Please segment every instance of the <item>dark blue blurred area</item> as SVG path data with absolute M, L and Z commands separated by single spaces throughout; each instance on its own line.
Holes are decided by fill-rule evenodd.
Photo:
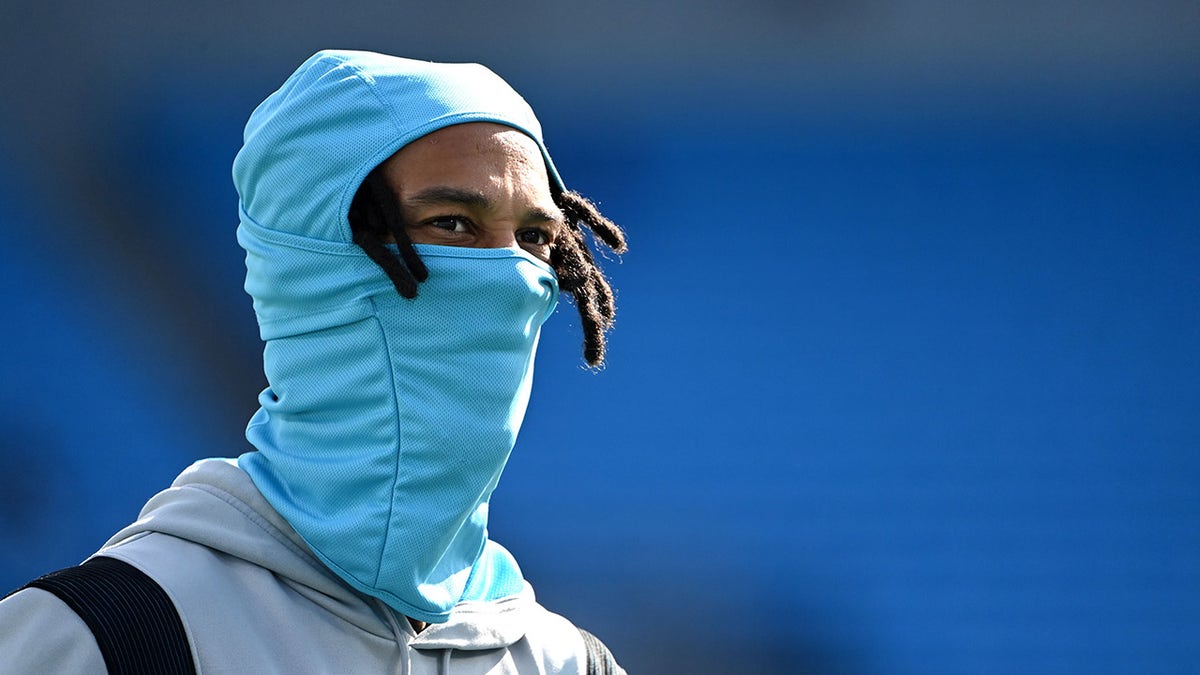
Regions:
M 1007 87 L 1021 71 L 996 67 L 996 82 L 957 87 L 892 81 L 876 90 L 863 81 L 839 98 L 799 86 L 754 92 L 774 74 L 674 87 L 662 71 L 597 73 L 603 93 L 582 86 L 601 60 L 546 66 L 498 51 L 501 69 L 535 104 L 563 177 L 629 230 L 631 253 L 604 263 L 618 289 L 619 317 L 605 371 L 581 368 L 578 320 L 565 303 L 544 330 L 531 412 L 493 504 L 491 534 L 515 553 L 543 603 L 603 637 L 632 672 L 893 673 L 1186 672 L 1200 662 L 1200 67 L 1200 48 L 1175 46 L 1177 71 L 1139 74 L 1137 62 L 1097 64 L 1086 87 Z M 244 292 L 229 166 L 252 107 L 323 41 L 242 69 L 194 63 L 170 77 L 115 77 L 105 99 L 81 100 L 86 126 L 71 132 L 60 110 L 39 127 L 37 113 L 0 113 L 0 290 L 4 313 L 0 431 L 0 581 L 7 588 L 87 556 L 193 459 L 243 452 L 241 432 L 263 384 L 255 322 Z M 374 47 L 403 54 L 402 43 Z

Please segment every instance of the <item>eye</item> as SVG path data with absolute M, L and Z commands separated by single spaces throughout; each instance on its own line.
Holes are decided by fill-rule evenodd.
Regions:
M 545 246 L 551 244 L 551 237 L 546 231 L 538 229 L 527 229 L 516 232 L 516 238 L 518 243 L 527 245 L 540 246 Z
M 470 221 L 465 218 L 457 216 L 441 216 L 425 221 L 425 225 L 450 232 L 457 233 L 465 233 L 470 231 Z

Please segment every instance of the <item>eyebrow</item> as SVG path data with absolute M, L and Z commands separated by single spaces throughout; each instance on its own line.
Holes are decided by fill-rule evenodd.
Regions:
M 482 210 L 489 210 L 494 208 L 494 204 L 484 193 L 470 189 L 448 186 L 434 186 L 420 191 L 403 199 L 403 206 L 426 206 L 453 205 Z M 527 210 L 523 222 L 563 222 L 562 217 L 539 207 L 534 207 Z

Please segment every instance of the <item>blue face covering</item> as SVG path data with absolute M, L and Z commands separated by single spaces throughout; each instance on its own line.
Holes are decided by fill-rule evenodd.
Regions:
M 271 386 L 260 395 L 261 408 L 251 421 L 246 434 L 258 450 L 239 459 L 268 500 L 331 569 L 358 590 L 379 597 L 408 616 L 428 621 L 443 619 L 459 599 L 489 599 L 521 590 L 520 572 L 498 546 L 482 561 L 492 579 L 467 595 L 468 580 L 485 549 L 488 502 L 515 441 L 528 403 L 538 331 L 556 303 L 557 284 L 550 268 L 517 249 L 475 249 L 422 245 L 416 247 L 431 272 L 415 300 L 405 300 L 393 291 L 373 297 L 374 314 L 343 325 L 268 341 L 263 361 Z
M 502 80 L 481 66 L 419 62 L 363 52 L 322 52 L 311 58 L 254 112 L 246 128 L 245 143 L 234 163 L 234 180 L 240 195 L 239 243 L 246 249 L 246 290 L 252 297 L 265 346 L 264 367 L 269 383 L 246 435 L 257 450 L 238 459 L 264 496 L 333 572 L 359 591 L 380 598 L 402 614 L 425 621 L 445 621 L 456 601 L 500 598 L 520 591 L 525 585 L 515 561 L 486 535 L 488 501 L 519 432 L 529 395 L 539 328 L 555 305 L 558 289 L 552 269 L 520 249 L 474 249 L 425 245 L 415 247 L 430 272 L 414 300 L 401 298 L 383 272 L 353 243 L 345 213 L 365 174 L 407 143 L 444 126 L 479 121 L 506 124 L 526 133 L 541 147 L 551 180 L 561 185 L 541 139 L 538 123 L 527 104 Z

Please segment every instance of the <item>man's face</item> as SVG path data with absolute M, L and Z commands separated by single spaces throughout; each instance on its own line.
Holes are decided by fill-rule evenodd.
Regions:
M 564 217 L 552 198 L 545 162 L 536 143 L 525 134 L 509 127 L 491 123 L 470 123 L 441 128 L 405 146 L 383 164 L 384 175 L 397 196 L 411 242 L 482 248 L 520 247 L 544 261 L 549 261 L 550 249 L 564 224 Z

